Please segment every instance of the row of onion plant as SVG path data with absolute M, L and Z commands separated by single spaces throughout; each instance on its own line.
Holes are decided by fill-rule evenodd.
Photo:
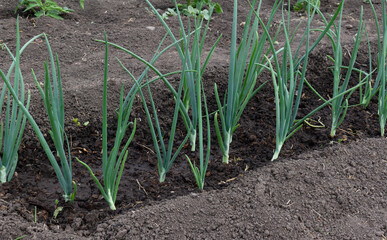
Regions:
M 334 101 L 353 91 L 364 83 L 361 83 L 352 88 L 344 90 L 309 113 L 301 119 L 296 119 L 302 95 L 309 55 L 322 39 L 329 31 L 335 20 L 340 13 L 341 16 L 344 0 L 339 5 L 337 10 L 330 20 L 321 31 L 319 36 L 311 46 L 310 43 L 310 25 L 315 14 L 318 9 L 311 4 L 307 4 L 308 12 L 307 26 L 297 47 L 293 54 L 291 45 L 294 36 L 300 25 L 299 24 L 291 35 L 289 26 L 290 20 L 290 15 L 285 19 L 284 9 L 282 9 L 282 19 L 283 33 L 285 38 L 284 47 L 279 51 L 275 51 L 274 42 L 270 36 L 266 27 L 256 11 L 254 11 L 268 37 L 268 41 L 273 54 L 272 58 L 274 62 L 274 68 L 270 59 L 266 56 L 272 77 L 275 94 L 276 112 L 276 148 L 272 160 L 277 159 L 285 141 L 301 128 L 304 121 L 319 110 Z M 300 56 L 300 51 L 305 41 L 306 49 L 304 54 Z M 279 61 L 280 55 L 282 53 L 282 61 Z M 288 5 L 290 13 L 290 2 Z
M 128 155 L 128 148 L 134 136 L 136 128 L 136 120 L 130 123 L 130 116 L 135 97 L 139 93 L 145 111 L 158 161 L 160 182 L 164 182 L 167 172 L 189 138 L 193 151 L 198 140 L 199 164 L 186 155 L 199 189 L 203 189 L 210 156 L 210 121 L 202 77 L 220 37 L 212 46 L 202 65 L 201 58 L 210 21 L 204 26 L 203 16 L 198 15 L 193 17 L 194 27 L 190 21 L 185 29 L 179 10 L 177 9 L 180 31 L 180 38 L 175 37 L 168 25 L 150 2 L 146 0 L 167 31 L 152 59 L 149 62 L 121 46 L 107 41 L 106 33 L 104 40 L 98 40 L 105 44 L 105 59 L 103 84 L 102 159 L 103 182 L 98 179 L 88 164 L 76 158 L 83 165 L 87 168 L 109 206 L 114 211 L 120 182 Z M 356 58 L 364 29 L 363 18 L 363 10 L 361 10 L 360 21 L 349 66 L 342 66 L 341 29 L 341 22 L 344 0 L 341 1 L 336 12 L 328 21 L 316 6 L 308 3 L 306 27 L 296 48 L 292 48 L 293 40 L 302 23 L 292 32 L 290 28 L 290 2 L 288 2 L 288 14 L 286 18 L 283 0 L 275 0 L 268 22 L 264 23 L 259 14 L 262 1 L 254 0 L 250 4 L 251 10 L 247 17 L 240 44 L 237 49 L 237 9 L 238 1 L 234 0 L 233 24 L 232 29 L 228 88 L 221 103 L 216 83 L 215 96 L 218 107 L 214 117 L 216 134 L 223 157 L 223 162 L 228 163 L 232 135 L 238 126 L 239 120 L 248 102 L 267 82 L 256 88 L 260 73 L 265 69 L 270 71 L 274 87 L 276 110 L 276 147 L 272 160 L 277 159 L 285 141 L 301 128 L 304 121 L 323 107 L 329 104 L 332 108 L 332 136 L 343 120 L 348 107 L 348 99 L 354 91 L 370 79 L 372 71 L 354 87 L 348 89 L 348 83 L 352 70 L 363 72 L 354 68 Z M 64 192 L 64 200 L 73 202 L 76 191 L 76 186 L 72 179 L 70 147 L 64 129 L 64 108 L 61 78 L 58 55 L 54 58 L 47 36 L 43 34 L 35 37 L 20 49 L 20 38 L 17 20 L 17 40 L 15 56 L 6 48 L 13 60 L 11 67 L 6 76 L 0 69 L 0 75 L 5 84 L 0 96 L 0 111 L 7 96 L 7 103 L 5 115 L 6 125 L 1 124 L 0 145 L 4 138 L 4 152 L 10 155 L 0 160 L 0 180 L 4 182 L 11 179 L 17 163 L 17 154 L 26 121 L 29 121 L 52 165 Z M 25 47 L 34 40 L 43 35 L 48 48 L 50 64 L 44 63 L 45 79 L 43 89 L 40 85 L 32 69 L 33 78 L 41 95 L 47 111 L 51 127 L 49 135 L 53 140 L 56 152 L 52 151 L 39 127 L 28 110 L 29 104 L 29 94 L 26 101 L 23 79 L 20 69 L 20 57 Z M 306 80 L 306 74 L 309 55 L 326 35 L 330 38 L 334 53 L 330 59 L 334 62 L 333 73 L 333 96 L 318 107 L 301 119 L 296 119 L 305 82 L 321 97 Z M 116 112 L 118 119 L 114 145 L 109 154 L 107 139 L 107 103 L 108 49 L 110 45 L 127 53 L 144 64 L 146 68 L 137 79 L 121 61 L 116 59 L 135 84 L 124 98 L 124 83 L 121 88 L 119 106 Z M 151 84 L 159 80 L 163 81 L 176 101 L 168 141 L 165 137 L 158 118 L 157 109 L 152 93 Z M 379 44 L 377 81 L 380 85 L 379 94 L 379 113 L 382 135 L 387 117 L 386 63 L 387 41 L 386 16 L 383 12 L 383 45 Z M 182 70 L 165 74 L 161 73 L 155 66 L 157 59 L 166 51 L 172 47 L 176 48 L 182 63 Z M 321 33 L 312 45 L 310 43 L 311 23 L 317 11 L 326 25 L 321 29 L 315 29 Z M 178 119 L 180 115 L 188 132 L 173 154 Z M 282 4 L 282 21 L 274 37 L 270 36 L 269 31 L 276 13 Z M 285 40 L 281 48 L 275 50 L 275 41 L 281 29 Z M 176 90 L 167 77 L 179 74 L 180 80 Z M 173 43 L 161 50 L 161 47 L 169 35 Z M 340 78 L 343 68 L 347 71 L 344 81 Z M 132 126 L 132 132 L 124 142 L 125 135 Z M 146 100 L 143 88 L 149 96 L 150 105 Z M 148 78 L 148 71 L 157 75 L 153 78 Z M 257 29 L 259 25 L 264 31 L 259 35 Z M 55 154 L 60 158 L 60 166 L 56 159 Z M 14 69 L 14 82 L 10 78 Z M 385 0 L 383 0 L 383 10 L 385 11 Z M 339 16 L 338 25 L 334 23 Z M 210 6 L 210 17 L 213 10 Z M 218 122 L 220 117 L 221 128 Z M 381 36 L 378 31 L 379 41 Z M 304 46 L 305 52 L 301 53 Z M 205 132 L 207 136 L 205 143 Z

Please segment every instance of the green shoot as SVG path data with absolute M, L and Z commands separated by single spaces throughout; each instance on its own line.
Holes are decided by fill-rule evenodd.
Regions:
M 383 41 L 381 49 L 379 49 L 378 54 L 378 71 L 376 79 L 376 82 L 380 82 L 379 98 L 378 105 L 378 111 L 381 130 L 381 136 L 384 137 L 385 128 L 387 117 L 387 91 L 386 87 L 387 75 L 387 67 L 386 63 L 387 51 L 387 26 L 386 1 L 382 0 L 383 22 Z M 381 41 L 380 36 L 379 34 L 378 43 L 382 42 Z M 379 28 L 378 24 L 376 28 Z M 370 0 L 371 6 L 372 4 Z
M 15 238 L 15 240 L 19 240 L 24 238 L 25 237 L 27 236 L 25 235 Z
M 85 166 L 89 171 L 92 177 L 96 183 L 100 191 L 112 210 L 116 210 L 115 204 L 120 181 L 121 179 L 128 153 L 127 149 L 134 136 L 136 128 L 136 119 L 133 123 L 129 121 L 132 106 L 136 92 L 130 97 L 129 104 L 127 110 L 123 106 L 124 102 L 123 93 L 123 85 L 121 89 L 120 100 L 120 106 L 118 112 L 118 121 L 115 141 L 113 148 L 108 156 L 107 141 L 107 87 L 108 65 L 108 45 L 106 33 L 105 34 L 105 61 L 104 74 L 103 97 L 103 117 L 102 136 L 103 140 L 102 142 L 103 148 L 102 152 L 103 178 L 103 186 L 95 175 L 92 170 L 87 164 L 76 158 L 78 162 Z M 124 136 L 130 125 L 133 125 L 133 129 L 131 135 L 121 150 L 121 147 Z
M 140 94 L 143 104 L 151 132 L 152 139 L 154 144 L 155 151 L 157 156 L 158 162 L 159 181 L 164 183 L 166 175 L 171 168 L 172 164 L 187 141 L 188 140 L 188 136 L 182 141 L 177 149 L 173 155 L 172 154 L 176 129 L 177 122 L 179 113 L 179 101 L 176 101 L 175 110 L 173 115 L 173 119 L 171 128 L 167 148 L 165 144 L 165 141 L 159 121 L 155 104 L 153 99 L 151 90 L 149 84 L 147 84 L 148 93 L 150 98 L 151 107 L 155 123 L 153 123 L 151 114 L 149 108 L 147 104 L 142 90 L 140 90 Z M 181 98 L 183 86 L 183 82 L 181 81 L 179 87 L 177 99 Z M 138 84 L 138 82 L 130 72 L 121 64 L 122 66 L 132 78 Z M 142 88 L 138 85 L 138 89 Z
M 336 135 L 336 131 L 343 121 L 349 106 L 348 100 L 356 88 L 360 87 L 361 104 L 365 108 L 374 94 L 370 86 L 370 82 L 373 71 L 370 70 L 370 73 L 367 73 L 354 67 L 362 37 L 364 28 L 363 17 L 363 9 L 361 9 L 360 21 L 357 33 L 354 40 L 354 47 L 350 57 L 349 66 L 342 66 L 343 53 L 341 43 L 341 23 L 343 8 L 340 8 L 338 24 L 333 24 L 334 30 L 329 30 L 326 34 L 330 39 L 334 53 L 334 57 L 327 56 L 334 63 L 333 72 L 334 79 L 333 82 L 333 93 L 332 98 L 328 101 L 325 99 L 308 83 L 309 87 L 326 103 L 328 102 L 332 110 L 332 120 L 330 137 L 334 137 Z M 352 71 L 356 71 L 359 72 L 359 84 L 350 91 L 347 90 Z M 317 8 L 316 10 L 326 25 L 329 25 L 324 15 Z M 343 77 L 341 73 L 342 69 L 346 69 L 346 74 L 344 80 L 341 78 Z M 363 96 L 361 86 L 365 84 L 365 93 Z M 342 0 L 340 5 L 344 5 L 344 0 Z M 321 29 L 317 29 L 317 31 L 324 31 Z M 362 78 L 362 74 L 364 74 L 365 78 Z M 343 94 L 344 92 L 348 93 L 347 95 Z M 376 82 L 374 87 L 377 87 Z

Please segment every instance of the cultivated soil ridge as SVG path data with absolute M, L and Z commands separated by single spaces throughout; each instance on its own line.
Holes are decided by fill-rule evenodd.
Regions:
M 28 221 L 10 209 L 18 207 L 0 199 L 0 239 L 14 239 L 6 236 L 18 234 L 26 239 L 380 239 L 386 239 L 387 233 L 387 156 L 386 139 L 378 138 L 368 138 L 346 144 L 340 143 L 322 150 L 317 150 L 302 154 L 291 159 L 283 159 L 252 171 L 248 170 L 242 175 L 229 181 L 235 182 L 225 189 L 206 191 L 152 203 L 141 208 L 117 215 L 111 219 L 100 223 L 93 232 L 88 233 L 88 237 L 80 237 L 86 233 L 73 230 L 76 220 L 64 230 L 49 228 L 45 224 Z

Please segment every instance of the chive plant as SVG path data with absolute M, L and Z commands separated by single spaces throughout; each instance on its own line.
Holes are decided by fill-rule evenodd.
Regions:
M 238 1 L 234 0 L 233 21 L 232 30 L 229 73 L 228 82 L 228 89 L 225 95 L 223 105 L 220 100 L 217 86 L 215 83 L 215 93 L 217 104 L 219 109 L 214 118 L 217 137 L 223 156 L 223 163 L 229 163 L 229 157 L 230 145 L 232 141 L 232 136 L 234 132 L 239 125 L 239 120 L 248 102 L 266 83 L 261 84 L 256 90 L 257 78 L 264 69 L 262 64 L 265 60 L 264 55 L 269 53 L 265 49 L 265 45 L 268 36 L 266 31 L 260 37 L 257 30 L 259 23 L 257 16 L 253 19 L 253 6 L 246 19 L 241 41 L 237 49 L 237 5 Z M 276 0 L 274 4 L 266 26 L 267 29 L 270 29 L 274 17 L 282 1 Z M 258 15 L 259 13 L 262 1 L 260 0 L 256 12 Z M 254 0 L 251 5 L 255 6 L 258 0 Z M 218 116 L 220 116 L 221 127 L 219 127 Z
M 12 102 L 12 98 L 6 86 L 3 86 L 0 96 L 0 116 L 5 119 L 0 121 L 0 182 L 3 183 L 10 181 L 13 177 L 18 160 L 18 153 L 26 122 L 26 118 L 22 111 L 16 102 Z M 5 77 L 11 83 L 11 74 L 14 73 L 13 86 L 16 94 L 22 103 L 25 104 L 27 109 L 29 108 L 30 95 L 29 93 L 26 101 L 25 96 L 25 90 L 23 78 L 20 69 L 20 55 L 24 48 L 41 35 L 36 36 L 24 45 L 22 49 L 20 47 L 20 40 L 18 19 L 17 17 L 16 32 L 16 53 L 14 57 L 7 45 L 3 45 L 13 59 L 12 63 Z M 5 106 L 5 110 L 3 114 L 3 106 Z
M 214 9 L 214 5 L 209 5 L 209 19 L 202 32 L 204 18 L 200 15 L 194 15 L 194 36 L 192 42 L 190 40 L 191 24 L 190 20 L 186 29 L 184 25 L 176 1 L 175 4 L 180 27 L 180 33 L 183 39 L 181 44 L 176 44 L 176 49 L 179 55 L 182 64 L 186 71 L 181 81 L 184 81 L 183 94 L 183 98 L 184 108 L 180 108 L 180 111 L 186 111 L 191 110 L 191 117 L 188 117 L 187 111 L 182 113 L 182 117 L 188 131 L 192 151 L 195 150 L 198 120 L 198 98 L 196 89 L 201 88 L 200 84 L 202 76 L 216 46 L 220 39 L 220 36 L 212 47 L 205 60 L 204 64 L 202 66 L 200 61 L 202 54 L 204 45 L 212 13 Z M 147 0 L 146 1 L 163 25 L 168 34 L 174 43 L 177 39 L 170 28 L 163 18 L 150 2 Z M 200 11 L 205 3 L 206 2 L 198 2 L 196 8 Z
M 354 87 L 343 92 L 318 107 L 299 120 L 296 120 L 296 118 L 301 99 L 309 55 L 330 29 L 341 10 L 343 6 L 343 0 L 328 24 L 327 22 L 325 28 L 321 33 L 311 47 L 310 44 L 310 25 L 315 13 L 319 9 L 315 8 L 311 12 L 308 4 L 308 16 L 306 29 L 303 34 L 299 44 L 293 56 L 291 45 L 295 33 L 298 29 L 298 26 L 292 35 L 289 34 L 290 30 L 289 28 L 290 14 L 285 22 L 284 10 L 282 7 L 282 18 L 283 32 L 285 39 L 283 48 L 276 52 L 274 46 L 274 41 L 270 36 L 267 29 L 256 11 L 254 11 L 268 37 L 269 44 L 273 54 L 272 58 L 274 62 L 274 68 L 270 60 L 266 55 L 273 81 L 275 94 L 276 112 L 276 148 L 272 160 L 277 159 L 285 141 L 301 128 L 304 121 L 323 107 L 329 104 L 334 100 L 355 89 L 360 86 Z M 300 58 L 299 56 L 302 45 L 306 41 L 306 49 L 304 54 Z M 282 53 L 282 62 L 279 61 L 279 54 Z M 291 11 L 288 8 L 288 14 Z M 290 2 L 287 6 L 290 7 Z
M 47 36 L 44 34 L 45 39 L 49 53 L 51 66 L 51 77 L 50 74 L 49 67 L 47 63 L 44 64 L 45 70 L 45 76 L 44 89 L 42 89 L 33 71 L 33 77 L 41 95 L 45 105 L 50 122 L 51 128 L 49 134 L 53 141 L 56 149 L 56 154 L 60 159 L 60 166 L 58 163 L 44 136 L 39 127 L 25 105 L 19 98 L 17 93 L 4 73 L 0 71 L 1 76 L 13 98 L 13 101 L 18 104 L 21 109 L 30 123 L 38 138 L 58 178 L 60 184 L 64 192 L 63 198 L 67 201 L 73 201 L 76 193 L 76 185 L 72 180 L 71 157 L 69 144 L 64 133 L 64 109 L 60 70 L 58 56 L 56 56 L 56 66 L 55 63 L 54 58 Z M 63 146 L 67 146 L 67 156 L 65 150 Z M 18 32 L 16 37 L 20 41 Z M 20 56 L 18 52 L 16 56 Z
M 378 43 L 380 44 L 381 41 L 383 42 L 381 48 L 379 45 L 378 57 L 378 67 L 377 65 L 378 74 L 377 72 L 376 82 L 380 82 L 380 86 L 378 104 L 378 111 L 381 130 L 381 136 L 384 137 L 385 128 L 387 117 L 387 95 L 386 82 L 387 74 L 386 76 L 387 68 L 386 62 L 387 54 L 387 26 L 386 5 L 386 1 L 382 0 L 382 7 L 383 15 L 382 13 L 383 21 L 383 39 L 382 41 L 379 34 Z M 379 26 L 377 23 L 377 29 Z

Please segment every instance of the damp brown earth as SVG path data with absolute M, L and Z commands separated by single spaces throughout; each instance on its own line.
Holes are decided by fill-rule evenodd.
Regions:
M 131 115 L 138 120 L 138 128 L 131 145 L 117 199 L 117 211 L 111 211 L 86 169 L 73 161 L 73 177 L 79 188 L 74 203 L 69 205 L 61 199 L 62 191 L 51 166 L 31 128 L 28 124 L 21 146 L 18 165 L 13 180 L 0 186 L 0 239 L 71 239 L 387 239 L 387 141 L 380 134 L 376 98 L 367 109 L 351 107 L 335 138 L 329 138 L 331 112 L 327 106 L 310 118 L 321 126 L 315 127 L 306 124 L 287 141 L 277 162 L 270 162 L 275 146 L 275 112 L 274 95 L 270 74 L 265 72 L 257 79 L 260 83 L 270 81 L 249 103 L 240 121 L 241 125 L 234 134 L 230 155 L 231 163 L 224 166 L 214 131 L 212 137 L 211 156 L 204 191 L 197 190 L 194 178 L 184 155 L 191 154 L 187 146 L 176 160 L 164 183 L 158 183 L 157 159 L 153 151 L 153 144 L 141 101 L 136 102 Z M 151 59 L 165 33 L 164 29 L 143 0 L 109 0 L 85 1 L 85 10 L 80 9 L 78 0 L 57 2 L 75 10 L 61 21 L 45 17 L 36 19 L 21 12 L 20 29 L 22 43 L 43 31 L 48 34 L 52 49 L 59 55 L 65 99 L 66 131 L 71 141 L 72 155 L 91 165 L 99 178 L 102 174 L 101 165 L 102 92 L 104 57 L 104 46 L 94 39 L 102 39 L 105 30 L 110 41 L 125 47 L 146 59 Z M 206 50 L 222 35 L 221 39 L 203 77 L 210 112 L 217 110 L 213 88 L 215 82 L 223 93 L 227 86 L 233 2 L 218 0 L 225 13 L 213 16 L 208 35 Z M 31 112 L 43 132 L 47 133 L 49 125 L 43 104 L 30 72 L 32 67 L 40 80 L 43 76 L 43 62 L 48 58 L 43 41 L 37 39 L 23 54 L 21 62 L 26 86 L 31 92 Z M 116 119 L 114 111 L 118 106 L 120 89 L 123 82 L 128 90 L 133 83 L 115 59 L 120 58 L 137 77 L 144 69 L 143 64 L 116 49 L 110 49 L 108 94 L 109 100 L 109 139 L 113 145 Z M 343 33 L 344 62 L 348 60 L 359 21 L 360 9 L 363 4 L 366 25 L 372 46 L 373 59 L 372 64 L 376 66 L 376 32 L 369 4 L 356 0 L 347 0 L 344 6 Z M 332 75 L 329 69 L 332 64 L 326 55 L 333 55 L 327 38 L 310 55 L 307 79 L 324 97 L 332 94 Z M 15 50 L 16 23 L 15 2 L 2 0 L 0 4 L 0 41 Z M 173 97 L 162 83 L 152 85 L 163 128 L 168 131 L 174 106 Z M 155 65 L 164 73 L 179 70 L 178 54 L 172 50 L 161 57 Z M 305 86 L 299 113 L 300 118 L 322 103 L 317 96 Z M 364 41 L 355 66 L 367 69 L 369 62 L 368 49 Z M 337 7 L 337 1 L 322 0 L 320 10 L 326 14 L 332 14 Z M 239 23 L 241 27 L 249 8 L 247 1 L 239 1 Z M 8 69 L 10 61 L 5 50 L 0 52 L 0 70 Z M 303 13 L 291 12 L 291 26 L 295 26 L 306 17 Z M 261 13 L 264 18 L 269 16 L 273 1 L 263 1 Z M 173 5 L 169 1 L 151 1 L 162 12 Z M 180 124 L 176 141 L 183 141 L 184 125 Z M 350 104 L 358 103 L 359 94 L 354 92 Z M 72 121 L 75 117 L 82 123 L 89 122 L 87 126 L 78 126 Z M 381 16 L 381 1 L 375 3 L 377 14 Z M 59 205 L 64 209 L 54 218 L 54 212 Z M 177 29 L 176 19 L 171 18 L 168 22 Z M 354 74 L 350 84 L 355 85 L 359 78 Z M 314 23 L 317 27 L 321 22 L 316 18 Z M 280 24 L 279 16 L 273 24 Z M 279 44 L 284 43 L 280 36 Z

